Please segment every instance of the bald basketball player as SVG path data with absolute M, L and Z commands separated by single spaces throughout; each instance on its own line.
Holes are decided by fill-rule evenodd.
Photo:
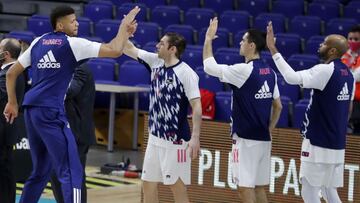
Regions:
M 295 72 L 282 57 L 275 45 L 272 23 L 270 22 L 267 27 L 267 45 L 272 55 L 274 61 L 278 69 L 283 76 L 287 83 L 300 85 L 304 88 L 312 88 L 310 102 L 305 114 L 301 129 L 301 133 L 304 139 L 302 144 L 300 174 L 300 181 L 302 185 L 302 197 L 305 203 L 320 203 L 319 192 L 320 190 L 326 202 L 337 203 L 341 202 L 336 189 L 343 186 L 344 157 L 345 153 L 346 133 L 348 120 L 352 107 L 352 102 L 354 95 L 354 80 L 353 76 L 347 67 L 342 63 L 340 58 L 348 50 L 348 44 L 346 38 L 340 35 L 330 35 L 326 37 L 323 43 L 321 43 L 318 51 L 321 59 L 325 63 L 316 65 L 309 69 Z

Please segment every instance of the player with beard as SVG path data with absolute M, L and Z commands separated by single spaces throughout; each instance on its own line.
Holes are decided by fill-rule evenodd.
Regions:
M 278 69 L 283 76 L 287 83 L 294 85 L 300 85 L 304 88 L 312 89 L 311 94 L 310 102 L 305 113 L 304 120 L 301 128 L 301 132 L 303 138 L 301 153 L 300 180 L 302 184 L 302 197 L 305 203 L 320 203 L 319 190 L 327 202 L 336 203 L 341 202 L 336 189 L 343 186 L 344 157 L 345 153 L 346 137 L 348 118 L 352 108 L 352 102 L 354 95 L 354 79 L 350 71 L 345 64 L 341 63 L 341 56 L 348 50 L 348 44 L 346 38 L 340 35 L 330 35 L 325 38 L 324 42 L 320 44 L 319 51 L 319 55 L 325 64 L 319 64 L 309 69 L 295 72 L 282 57 L 275 45 L 272 23 L 270 21 L 267 27 L 267 45 L 272 55 L 274 61 Z

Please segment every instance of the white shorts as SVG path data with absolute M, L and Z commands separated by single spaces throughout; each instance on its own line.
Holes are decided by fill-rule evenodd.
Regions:
M 149 139 L 145 154 L 142 175 L 141 179 L 145 181 L 152 182 L 161 182 L 165 185 L 173 185 L 180 178 L 185 185 L 190 185 L 191 181 L 191 159 L 187 150 L 186 149 L 188 143 L 184 141 L 180 144 L 173 144 L 173 142 L 162 139 L 152 135 L 149 135 Z
M 231 163 L 233 180 L 238 186 L 243 187 L 253 188 L 256 186 L 268 185 L 270 182 L 271 155 L 271 141 L 261 141 L 251 140 L 240 138 L 236 135 L 233 136 L 232 154 Z
M 343 163 L 333 164 L 316 163 L 303 161 L 301 162 L 300 171 L 300 184 L 302 178 L 306 178 L 310 185 L 317 187 L 322 187 L 320 186 L 329 187 L 343 187 L 343 181 L 344 165 Z

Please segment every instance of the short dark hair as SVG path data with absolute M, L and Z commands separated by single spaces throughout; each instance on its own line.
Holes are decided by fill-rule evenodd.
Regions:
M 179 60 L 180 58 L 180 57 L 184 51 L 186 47 L 186 42 L 185 38 L 181 35 L 177 33 L 171 32 L 169 32 L 164 35 L 168 37 L 168 40 L 169 48 L 173 46 L 175 46 L 177 49 L 176 56 Z
M 360 32 L 360 25 L 356 25 L 352 27 L 351 27 L 349 32 Z
M 246 32 L 248 33 L 248 37 L 247 39 L 249 43 L 254 43 L 256 46 L 256 52 L 259 53 L 266 48 L 266 33 L 260 31 L 256 29 L 250 29 Z
M 16 39 L 12 38 L 6 38 L 8 39 L 5 43 L 3 47 L 3 51 L 8 51 L 10 53 L 11 57 L 11 58 L 16 59 L 19 57 L 21 50 L 20 42 Z
M 69 6 L 65 6 L 67 5 L 63 6 L 59 6 L 53 9 L 50 15 L 50 18 L 51 24 L 54 30 L 56 29 L 56 24 L 59 18 L 61 18 L 71 14 L 73 14 L 75 13 L 74 9 Z

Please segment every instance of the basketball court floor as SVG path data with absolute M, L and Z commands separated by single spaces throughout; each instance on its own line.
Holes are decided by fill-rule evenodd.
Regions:
M 107 163 L 115 164 L 130 159 L 130 163 L 135 165 L 137 168 L 141 168 L 142 164 L 142 151 L 122 150 L 114 149 L 114 152 L 107 152 L 106 146 L 94 146 L 89 150 L 86 171 L 87 174 L 86 183 L 88 190 L 88 203 L 116 203 L 120 202 L 125 203 L 139 203 L 141 200 L 141 183 L 140 178 L 126 178 L 114 175 L 105 175 L 100 173 L 100 167 Z M 43 193 L 39 203 L 56 203 L 53 196 L 50 183 L 49 183 Z M 24 185 L 23 183 L 17 183 L 17 199 L 16 203 L 18 202 Z

